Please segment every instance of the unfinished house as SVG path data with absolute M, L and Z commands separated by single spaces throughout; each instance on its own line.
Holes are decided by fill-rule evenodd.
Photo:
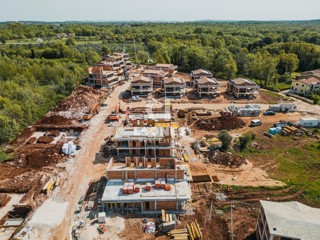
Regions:
M 150 69 L 152 70 L 146 70 L 143 72 L 143 76 L 150 78 L 153 80 L 153 86 L 160 87 L 162 86 L 162 82 L 165 77 L 167 77 L 168 73 L 162 70 L 154 70 Z
M 162 158 L 130 157 L 126 157 L 125 161 L 125 165 L 115 163 L 112 158 L 107 166 L 106 176 L 108 181 L 105 187 L 101 201 L 105 211 L 122 213 L 127 212 L 140 214 L 159 213 L 162 209 L 179 213 L 185 212 L 185 207 L 190 198 L 191 200 L 189 183 L 185 177 L 185 170 L 182 165 L 177 165 L 175 159 L 171 158 Z
M 154 157 L 152 158 L 161 157 L 172 157 L 174 154 L 174 140 L 175 134 L 173 128 L 151 127 L 118 127 L 115 134 L 114 138 L 116 146 L 117 156 L 137 156 Z
M 238 79 L 231 80 L 228 82 L 227 87 L 227 91 L 230 95 L 231 94 L 237 98 L 254 98 L 258 93 L 258 91 L 257 91 L 260 87 L 260 86 L 253 82 L 253 81 L 241 78 L 236 78 Z
M 152 93 L 153 91 L 153 82 L 152 78 L 147 77 L 143 76 L 140 75 L 140 76 L 133 77 L 133 78 L 130 84 L 130 90 L 132 95 L 139 95 L 146 96 Z
M 313 208 L 295 201 L 278 203 L 280 202 L 262 201 L 260 201 L 261 205 L 260 212 L 257 222 L 256 233 L 257 240 L 296 240 L 301 239 L 316 240 L 320 239 L 320 209 L 316 208 Z
M 108 71 L 104 69 L 104 66 L 94 66 L 96 67 L 92 67 L 88 68 L 88 73 L 89 73 L 87 85 L 99 88 L 103 87 L 110 88 L 119 82 L 119 78 L 115 71 Z
M 163 86 L 165 97 L 182 97 L 185 93 L 185 91 L 186 85 L 184 80 L 176 77 L 172 77 L 170 78 L 164 79 L 163 84 Z
M 172 64 L 155 64 L 157 65 L 153 68 L 156 70 L 162 70 L 168 74 L 168 77 L 172 77 L 177 71 L 177 66 L 176 66 Z
M 196 80 L 203 77 L 209 78 L 213 78 L 213 76 L 211 72 L 207 70 L 199 69 L 195 70 L 193 70 L 190 75 L 191 75 L 192 82 L 192 86 L 195 87 L 196 85 Z
M 205 77 L 201 77 L 195 80 L 196 83 L 195 88 L 194 88 L 197 94 L 200 98 L 204 96 L 219 96 L 221 92 L 218 89 L 222 87 L 220 83 L 215 79 Z
M 133 127 L 140 126 L 140 127 L 147 126 L 156 126 L 157 123 L 162 123 L 171 122 L 174 118 L 173 114 L 169 112 L 155 113 L 154 113 L 150 112 L 152 113 L 140 114 L 130 114 L 129 113 L 127 121 L 129 126 L 129 124 L 132 125 Z

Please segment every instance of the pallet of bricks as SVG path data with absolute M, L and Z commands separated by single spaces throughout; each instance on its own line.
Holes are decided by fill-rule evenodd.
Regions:
M 199 240 L 203 239 L 202 237 L 202 233 L 198 223 L 196 222 L 198 221 L 194 221 L 190 223 L 188 223 L 186 224 L 186 228 L 182 229 L 178 229 L 172 230 L 169 232 L 168 231 L 168 236 L 172 237 L 171 238 L 171 239 L 180 240 Z

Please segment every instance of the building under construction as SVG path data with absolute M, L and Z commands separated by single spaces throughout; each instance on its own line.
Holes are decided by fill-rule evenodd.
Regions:
M 117 156 L 133 156 L 158 157 L 172 157 L 174 154 L 174 143 L 175 133 L 173 128 L 169 127 L 117 127 L 116 133 L 114 137 L 115 143 L 115 147 L 117 152 Z
M 140 214 L 160 212 L 163 208 L 165 210 L 183 213 L 188 202 L 191 198 L 189 184 L 186 177 L 184 165 L 177 165 L 175 158 L 164 158 L 126 157 L 125 161 L 125 165 L 121 164 L 117 164 L 111 159 L 107 168 L 106 175 L 108 180 L 101 201 L 105 211 L 118 212 L 123 213 L 128 211 L 132 213 L 142 213 Z

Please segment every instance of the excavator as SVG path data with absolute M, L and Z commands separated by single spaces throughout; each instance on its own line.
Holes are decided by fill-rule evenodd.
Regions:
M 99 109 L 99 105 L 100 104 L 96 103 L 91 106 L 89 111 L 83 116 L 83 120 L 87 121 L 91 119 L 93 116 L 93 115 L 98 113 Z
M 110 117 L 109 115 L 109 120 L 112 121 L 118 121 L 120 117 L 120 102 L 117 102 L 119 103 L 115 106 L 115 110 L 111 112 Z

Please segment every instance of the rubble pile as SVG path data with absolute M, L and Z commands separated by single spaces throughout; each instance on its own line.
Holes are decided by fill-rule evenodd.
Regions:
M 203 155 L 207 158 L 210 163 L 222 165 L 230 167 L 239 167 L 246 162 L 245 158 L 231 154 L 226 152 L 214 151 L 210 151 L 206 153 Z
M 195 124 L 198 129 L 209 131 L 212 130 L 224 130 L 222 129 L 230 130 L 244 127 L 245 126 L 245 122 L 241 119 L 237 117 L 233 116 L 222 116 L 217 118 L 203 119 L 199 119 Z
M 95 105 L 93 104 L 99 103 L 102 98 L 102 96 L 100 92 L 95 90 L 91 87 L 81 85 L 76 89 L 74 90 L 70 96 L 63 101 L 48 114 L 48 116 L 60 116 L 67 119 L 80 119 L 82 118 L 84 113 L 88 111 L 89 111 L 90 106 Z

